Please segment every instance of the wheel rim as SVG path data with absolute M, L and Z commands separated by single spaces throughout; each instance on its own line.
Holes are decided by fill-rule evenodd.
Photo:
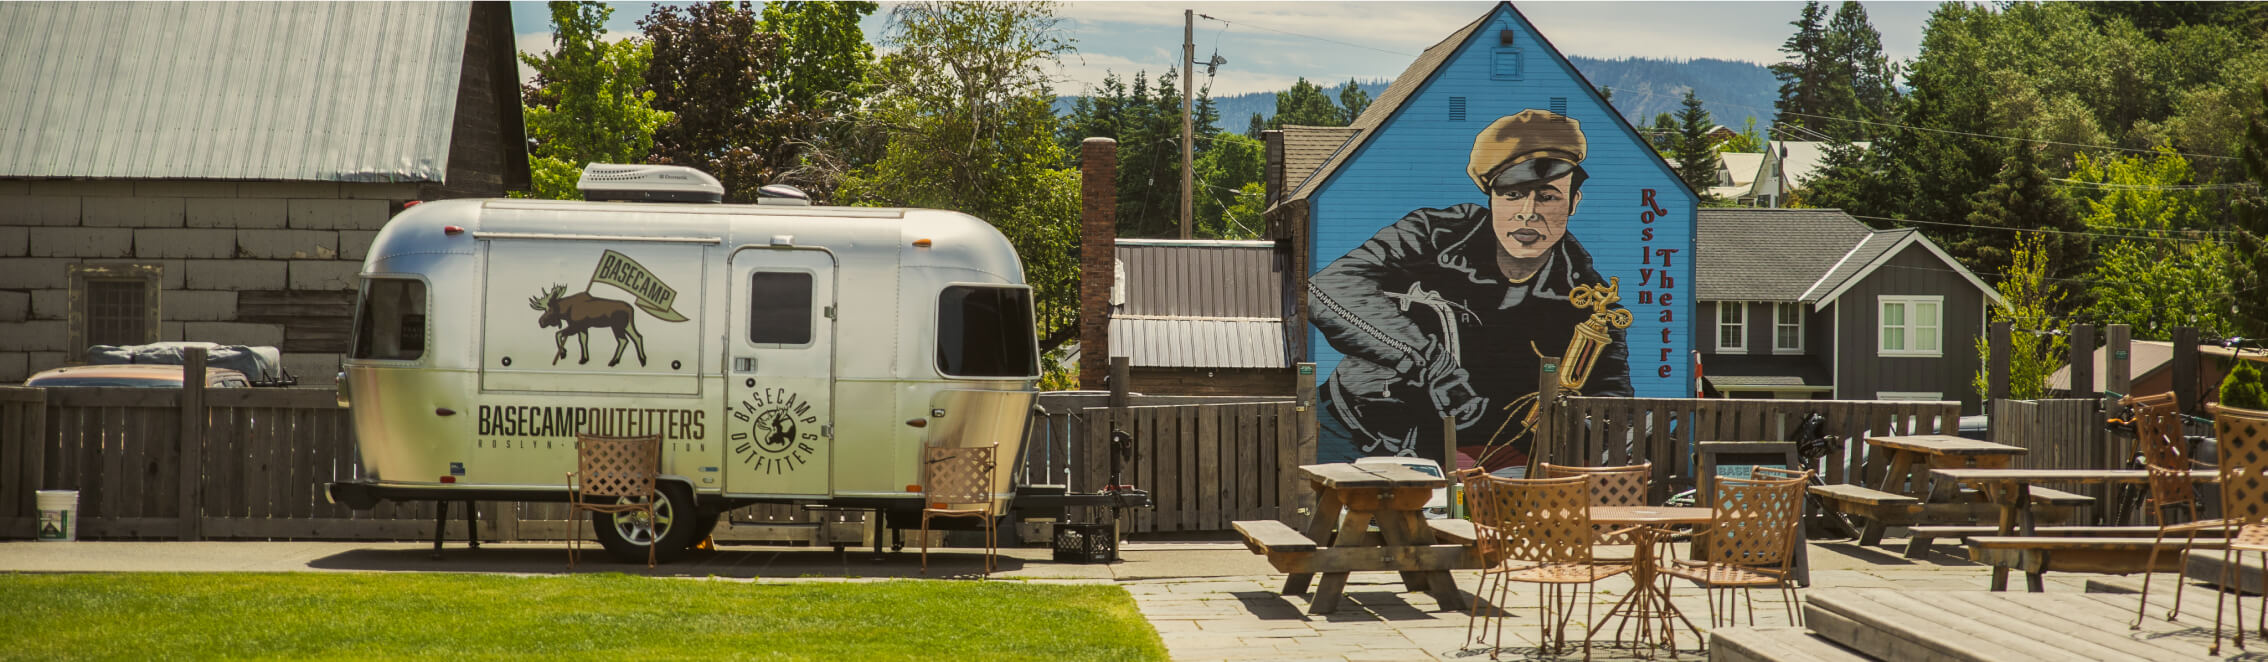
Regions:
M 660 498 L 655 501 L 651 518 L 644 512 L 634 512 L 618 514 L 614 518 L 614 525 L 620 538 L 633 544 L 643 546 L 651 545 L 660 538 L 666 536 L 674 522 L 675 516 L 672 499 Z M 617 502 L 627 504 L 645 502 L 644 498 L 622 498 Z

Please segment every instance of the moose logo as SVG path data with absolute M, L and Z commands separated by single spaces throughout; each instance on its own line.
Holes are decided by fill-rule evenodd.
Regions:
M 634 260 L 613 250 L 606 250 L 590 282 L 613 285 L 636 296 L 636 304 L 593 296 L 587 291 L 567 296 L 565 285 L 555 285 L 529 300 L 530 308 L 543 313 L 537 323 L 543 328 L 561 327 L 555 335 L 557 349 L 552 364 L 566 357 L 565 343 L 571 335 L 579 341 L 580 363 L 589 363 L 589 331 L 597 327 L 612 330 L 617 345 L 608 366 L 618 365 L 626 348 L 635 347 L 639 365 L 644 366 L 647 361 L 642 336 L 636 328 L 636 310 L 642 310 L 665 322 L 683 322 L 689 319 L 673 310 L 675 291 Z

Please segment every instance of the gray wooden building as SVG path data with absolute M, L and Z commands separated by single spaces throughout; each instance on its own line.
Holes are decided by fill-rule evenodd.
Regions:
M 1121 275 L 1114 286 L 1108 344 L 1110 356 L 1129 358 L 1130 390 L 1153 395 L 1291 395 L 1294 391 L 1292 364 L 1286 346 L 1283 273 L 1273 241 L 1116 239 L 1117 268 Z
M 1974 345 L 1985 329 L 1987 305 L 2006 305 L 1999 295 L 1927 238 L 1913 229 L 1874 230 L 1838 210 L 1704 208 L 1700 212 L 1696 280 L 1699 309 L 1694 335 L 1702 361 L 1706 394 L 1742 398 L 1762 398 L 1961 401 L 1966 412 L 1977 413 L 1980 399 L 1969 384 L 1981 364 Z
M 529 186 L 510 13 L 504 3 L 83 3 L 0 3 L 0 343 L 0 383 L 78 359 L 88 345 L 180 340 L 280 346 L 286 367 L 306 384 L 328 384 L 346 346 L 360 261 L 379 228 L 406 204 L 439 198 L 499 196 Z

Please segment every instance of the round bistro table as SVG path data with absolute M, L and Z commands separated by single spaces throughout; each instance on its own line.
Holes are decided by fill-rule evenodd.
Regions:
M 1658 564 L 1655 553 L 1658 532 L 1666 526 L 1709 524 L 1713 518 L 1712 509 L 1706 507 L 1636 506 L 1592 506 L 1589 511 L 1592 523 L 1614 527 L 1641 526 L 1632 534 L 1635 545 L 1632 576 L 1636 588 L 1627 594 L 1587 635 L 1593 638 L 1619 612 L 1623 618 L 1616 631 L 1616 640 L 1621 640 L 1624 629 L 1634 620 L 1638 623 L 1637 642 L 1651 650 L 1658 636 L 1662 645 L 1668 646 L 1673 656 L 1676 652 L 1673 618 L 1693 632 L 1699 642 L 1703 635 L 1670 601 L 1666 592 L 1658 581 Z

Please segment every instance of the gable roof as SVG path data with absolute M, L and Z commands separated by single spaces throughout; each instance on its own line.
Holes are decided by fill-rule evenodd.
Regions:
M 261 3 L 146 2 L 23 2 L 0 4 L 0 177 L 177 178 L 365 182 L 442 182 L 446 171 L 473 11 L 469 2 L 309 2 Z M 516 113 L 516 99 L 500 101 Z
M 1563 53 L 1510 2 L 1499 2 L 1496 6 L 1422 52 L 1348 127 L 1356 131 L 1327 161 L 1310 175 L 1301 178 L 1301 186 L 1293 187 L 1287 183 L 1293 179 L 1288 162 L 1286 175 L 1288 194 L 1271 209 L 1307 199 L 1361 149 L 1373 134 L 1401 109 L 1483 25 L 1496 17 L 1499 8 L 1533 30 L 1552 59 L 1564 64 L 1584 83 L 1581 87 L 1591 100 L 1608 109 L 1607 114 L 1626 137 L 1637 141 L 1638 133 L 1620 113 L 1611 111 L 1612 107 L 1566 58 Z M 1664 161 L 1652 159 L 1664 174 L 1692 193 Z
M 1286 191 L 1297 190 L 1304 182 L 1345 145 L 1358 130 L 1354 127 L 1330 127 L 1287 125 L 1282 127 L 1284 187 Z
M 1836 210 L 1716 208 L 1700 208 L 1696 228 L 1695 296 L 1702 301 L 1798 301 L 1859 246 L 1873 236 L 1873 232 L 1855 219 Z
M 1921 245 L 1997 304 L 2007 305 L 2000 295 L 1917 231 L 1909 228 L 1874 230 L 1836 209 L 1802 209 L 1701 208 L 1696 232 L 1695 293 L 1700 301 L 1804 302 L 1821 309 L 1910 246 Z

